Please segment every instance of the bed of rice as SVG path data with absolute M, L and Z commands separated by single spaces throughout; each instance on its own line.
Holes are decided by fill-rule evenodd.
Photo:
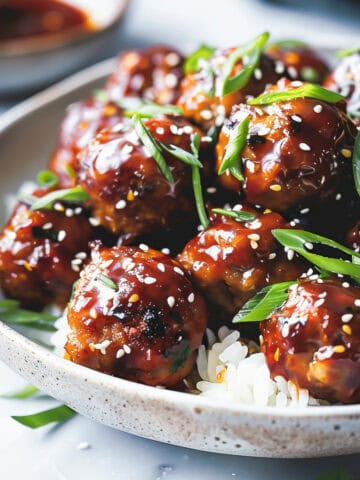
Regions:
M 254 342 L 246 343 L 241 341 L 239 331 L 231 330 L 224 326 L 219 329 L 217 337 L 209 328 L 206 332 L 206 342 L 207 346 L 203 345 L 199 348 L 196 365 L 198 376 L 202 379 L 196 383 L 197 393 L 221 402 L 229 402 L 235 404 L 282 407 L 302 407 L 310 405 L 320 405 L 319 401 L 311 397 L 307 389 L 298 389 L 294 383 L 279 376 L 272 380 L 266 362 L 264 354 L 258 352 L 259 348 Z M 55 348 L 55 353 L 62 356 L 64 351 L 64 346 L 69 328 L 67 323 L 66 310 L 56 323 L 57 331 L 52 337 L 51 341 Z

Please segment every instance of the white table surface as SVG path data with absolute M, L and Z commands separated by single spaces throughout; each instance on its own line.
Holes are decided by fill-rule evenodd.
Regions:
M 34 412 L 47 408 L 55 403 L 45 397 L 34 400 L 0 400 L 0 479 L 13 480 L 27 479 L 34 480 L 72 480 L 76 478 L 91 480 L 115 479 L 120 480 L 185 480 L 189 479 L 208 480 L 238 479 L 245 480 L 314 480 L 318 474 L 332 470 L 341 464 L 355 474 L 354 480 L 360 479 L 360 455 L 321 459 L 291 460 L 259 459 L 226 456 L 204 453 L 157 443 L 119 432 L 78 416 L 60 426 L 48 427 L 36 431 L 28 430 L 10 419 L 10 415 Z M 264 30 L 270 30 L 278 37 L 302 38 L 309 41 L 343 46 L 360 45 L 360 33 L 358 29 L 360 9 L 340 1 L 341 7 L 335 13 L 327 0 L 296 2 L 297 7 L 290 9 L 281 6 L 281 2 L 275 2 L 276 8 L 269 1 L 251 0 L 134 0 L 119 33 L 118 45 L 110 45 L 104 57 L 111 55 L 122 48 L 156 42 L 192 45 L 202 42 L 217 44 L 235 44 Z M 24 382 L 6 366 L 0 363 L 0 393 L 22 386 Z M 3 99 L 0 103 L 0 112 L 12 106 L 16 100 Z M 76 448 L 82 442 L 86 442 L 91 446 L 83 451 Z M 298 10 L 299 3 L 308 6 L 308 12 Z

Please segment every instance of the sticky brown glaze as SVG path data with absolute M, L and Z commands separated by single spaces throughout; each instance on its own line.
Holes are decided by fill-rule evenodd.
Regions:
M 151 385 L 173 386 L 179 383 L 192 369 L 196 354 L 196 349 L 200 346 L 206 325 L 207 316 L 205 304 L 201 296 L 195 291 L 191 282 L 177 261 L 155 250 L 149 249 L 143 250 L 132 247 L 116 247 L 109 249 L 97 245 L 92 253 L 92 260 L 82 272 L 68 310 L 68 321 L 71 330 L 65 348 L 69 359 L 76 363 L 119 377 Z M 113 284 L 113 288 L 106 285 L 101 279 L 104 274 Z
M 179 85 L 183 75 L 183 58 L 179 51 L 167 46 L 157 45 L 146 49 L 137 51 L 133 50 L 124 52 L 120 55 L 114 72 L 110 77 L 106 85 L 106 89 L 112 99 L 117 100 L 129 96 L 141 97 L 145 100 L 161 104 L 171 104 L 177 99 L 179 92 Z
M 340 106 L 309 98 L 300 98 L 290 101 L 275 103 L 262 107 L 242 104 L 234 107 L 230 120 L 222 129 L 217 147 L 217 170 L 222 162 L 231 131 L 247 114 L 250 118 L 249 136 L 245 147 L 242 152 L 245 181 L 242 185 L 227 171 L 221 176 L 220 181 L 223 186 L 239 192 L 242 187 L 246 200 L 250 203 L 283 212 L 293 208 L 310 206 L 314 203 L 324 202 L 331 196 L 335 195 L 344 177 L 351 175 L 351 159 L 356 130 Z M 291 90 L 302 85 L 300 81 L 292 82 L 282 78 L 278 84 L 269 88 L 268 92 Z
M 347 233 L 346 239 L 349 246 L 357 252 L 360 252 L 360 221 L 358 221 Z
M 52 157 L 49 164 L 49 169 L 56 173 L 60 180 L 61 187 L 65 188 L 70 187 L 75 185 L 75 176 L 78 169 L 77 155 L 102 129 L 113 127 L 122 120 L 122 109 L 114 103 L 105 103 L 92 98 L 71 105 L 68 109 L 60 129 L 58 144 L 57 148 Z
M 262 322 L 263 341 L 262 348 L 273 378 L 279 375 L 291 380 L 301 388 L 307 388 L 313 396 L 331 402 L 356 403 L 360 401 L 360 288 L 356 287 L 344 288 L 349 285 L 337 280 L 325 280 L 321 284 L 316 281 L 304 281 L 290 289 L 289 297 L 285 304 L 274 312 L 269 320 Z
M 271 283 L 295 279 L 303 272 L 303 267 L 295 260 L 289 261 L 284 254 L 283 250 L 278 247 L 270 230 L 277 228 L 286 228 L 287 224 L 278 213 L 259 214 L 254 220 L 247 222 L 239 222 L 227 216 L 213 215 L 211 225 L 200 233 L 187 244 L 178 258 L 207 300 L 215 309 L 215 315 L 218 322 L 224 321 L 231 322 L 233 316 L 247 300 L 262 288 Z M 253 211 L 247 207 L 243 211 Z
M 192 190 L 191 175 L 191 168 L 165 151 L 164 156 L 172 172 L 175 182 L 171 185 L 162 174 L 155 160 L 149 155 L 129 122 L 125 122 L 110 130 L 103 130 L 79 156 L 78 183 L 90 193 L 90 205 L 93 209 L 93 215 L 99 223 L 118 235 L 135 237 L 150 233 L 159 228 L 164 228 L 176 225 L 180 229 L 185 225 L 196 221 L 195 206 Z M 196 131 L 190 124 L 180 117 L 160 117 L 146 120 L 144 124 L 156 141 L 174 144 L 190 152 L 191 135 Z
M 183 109 L 184 115 L 206 130 L 214 126 L 220 126 L 224 123 L 224 118 L 229 114 L 233 105 L 239 103 L 244 102 L 248 95 L 256 96 L 261 93 L 268 84 L 275 83 L 280 77 L 275 71 L 275 66 L 273 61 L 266 55 L 262 55 L 259 65 L 248 83 L 241 89 L 232 93 L 222 96 L 222 86 L 224 79 L 224 64 L 235 48 L 229 48 L 225 50 L 218 50 L 210 59 L 202 61 L 200 71 L 187 74 L 181 83 L 181 94 L 176 104 Z M 242 70 L 243 65 L 240 59 L 234 66 L 231 76 L 237 75 Z
M 87 218 L 83 215 L 81 207 L 69 207 L 57 202 L 57 208 L 62 210 L 43 210 L 31 211 L 29 206 L 21 202 L 16 207 L 10 219 L 0 234 L 0 285 L 6 296 L 20 301 L 23 306 L 34 309 L 39 309 L 45 305 L 54 303 L 64 307 L 68 301 L 73 283 L 78 277 L 81 265 L 85 260 L 89 249 L 87 244 L 92 237 L 92 230 Z M 35 196 L 42 197 L 47 191 L 34 191 Z
M 312 83 L 322 83 L 329 72 L 329 67 L 316 51 L 309 47 L 304 46 L 278 45 L 274 44 L 267 49 L 266 52 L 275 62 L 277 72 L 294 80 L 308 81 Z
M 347 112 L 350 117 L 359 128 L 360 124 L 360 53 L 356 53 L 341 60 L 341 61 L 335 69 L 326 79 L 324 83 L 325 88 L 332 90 L 346 97 L 347 107 Z

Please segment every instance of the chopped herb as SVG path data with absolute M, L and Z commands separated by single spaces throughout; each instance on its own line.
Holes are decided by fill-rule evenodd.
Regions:
M 58 423 L 63 422 L 68 419 L 74 416 L 77 413 L 66 405 L 62 405 L 55 408 L 30 415 L 22 416 L 12 416 L 11 418 L 25 426 L 34 429 L 47 425 L 51 423 Z
M 14 307 L 7 308 L 2 307 L 0 310 L 0 320 L 5 323 L 11 325 L 17 325 L 45 331 L 54 332 L 57 330 L 53 324 L 56 320 L 55 316 L 46 313 L 34 312 L 32 311 Z
M 340 50 L 337 53 L 336 51 L 336 56 L 341 59 L 352 55 L 360 52 L 360 47 L 354 47 L 352 48 Z
M 47 194 L 42 197 L 36 197 L 27 195 L 20 197 L 22 201 L 31 205 L 31 209 L 32 211 L 44 209 L 51 209 L 53 204 L 57 201 L 64 201 L 74 203 L 80 203 L 89 198 L 87 191 L 80 187 L 74 187 L 74 188 L 58 190 Z
M 281 306 L 288 297 L 288 288 L 297 282 L 282 282 L 280 283 L 273 284 L 264 288 L 257 293 L 247 302 L 244 305 L 235 316 L 232 321 L 233 323 L 258 322 L 264 320 L 277 308 Z
M 116 291 L 118 290 L 118 287 L 116 283 L 108 276 L 102 273 L 99 273 L 96 278 L 99 281 L 105 286 Z
M 236 49 L 229 57 L 225 63 L 223 69 L 224 80 L 222 86 L 222 96 L 229 94 L 242 88 L 247 84 L 259 63 L 261 55 L 269 38 L 269 34 L 266 32 L 257 37 L 253 42 L 243 47 Z M 241 58 L 243 62 L 243 66 L 241 71 L 237 75 L 230 77 L 231 74 L 235 65 Z
M 31 397 L 40 391 L 34 386 L 29 384 L 23 388 L 17 391 L 1 395 L 0 396 L 1 398 L 12 399 L 26 399 Z
M 232 175 L 240 181 L 243 181 L 244 179 L 242 171 L 242 162 L 241 153 L 246 144 L 250 120 L 249 116 L 246 116 L 238 123 L 230 133 L 229 140 L 226 147 L 224 157 L 218 171 L 218 175 L 222 175 L 225 171 L 229 169 Z
M 235 220 L 243 222 L 244 221 L 251 221 L 255 219 L 257 215 L 253 213 L 243 211 L 239 211 L 229 210 L 218 208 L 213 208 L 212 211 L 213 212 L 217 214 L 222 215 L 228 216 L 235 219 Z
M 134 114 L 136 114 L 141 118 L 150 118 L 154 117 L 158 115 L 182 115 L 183 111 L 181 107 L 178 107 L 174 105 L 160 105 L 155 103 L 147 102 L 143 102 L 138 108 L 132 109 L 126 109 L 123 114 L 128 117 L 133 117 Z
M 356 137 L 352 160 L 353 171 L 353 175 L 356 189 L 359 196 L 360 196 L 360 132 L 358 132 Z
M 314 84 L 306 84 L 297 88 L 290 90 L 267 93 L 262 94 L 254 99 L 248 100 L 247 104 L 254 105 L 266 105 L 278 102 L 285 102 L 293 99 L 302 98 L 310 98 L 324 101 L 330 103 L 337 103 L 345 98 L 341 95 Z
M 76 173 L 72 166 L 68 163 L 65 167 L 65 170 L 67 174 L 70 178 L 70 179 L 75 180 L 76 178 Z
M 200 67 L 199 62 L 202 60 L 206 60 L 212 56 L 216 49 L 203 44 L 185 60 L 184 65 L 184 73 L 187 74 L 194 73 L 199 70 Z
M 211 137 L 212 141 L 211 143 L 215 145 L 218 141 L 219 134 L 221 130 L 221 126 L 213 126 L 211 127 L 210 127 L 207 133 L 207 136 Z
M 300 74 L 301 77 L 304 81 L 312 83 L 319 83 L 321 79 L 320 80 L 320 76 L 318 72 L 315 68 L 308 66 L 306 66 L 301 69 Z
M 202 190 L 201 179 L 200 171 L 198 165 L 192 165 L 192 178 L 193 188 L 196 206 L 199 218 L 202 225 L 205 229 L 209 225 L 209 221 L 205 207 L 204 202 Z M 196 134 L 192 136 L 191 143 L 191 149 L 194 155 L 198 160 L 199 156 L 200 140 L 200 136 L 197 132 Z
M 172 364 L 169 369 L 170 373 L 175 373 L 179 368 L 183 368 L 186 364 L 186 362 L 188 358 L 191 353 L 191 349 L 188 341 L 185 342 L 185 346 L 181 351 L 175 352 L 165 352 L 164 356 L 167 358 L 167 357 L 172 356 L 173 360 Z
M 59 177 L 53 172 L 49 170 L 43 170 L 38 173 L 37 178 L 37 182 L 38 182 L 40 186 L 47 187 L 51 187 L 56 186 L 59 182 Z
M 141 141 L 148 152 L 154 159 L 163 175 L 169 183 L 174 183 L 174 179 L 172 173 L 155 140 L 149 131 L 145 126 L 138 114 L 133 114 L 132 121 L 136 132 Z
M 178 159 L 187 164 L 192 165 L 198 166 L 199 168 L 203 168 L 203 164 L 199 161 L 198 157 L 199 156 L 194 154 L 172 144 L 166 145 L 162 143 L 161 144 L 161 145 L 167 152 L 171 154 Z
M 301 230 L 289 229 L 276 229 L 271 232 L 278 242 L 302 256 L 318 268 L 326 272 L 338 274 L 348 275 L 356 281 L 360 282 L 360 265 L 346 260 L 324 256 L 310 252 L 306 245 L 313 244 L 320 244 L 320 245 L 333 248 L 350 256 L 350 258 L 356 257 L 360 260 L 360 254 L 351 249 L 325 237 L 309 232 Z
M 273 47 L 281 49 L 290 49 L 288 50 L 294 49 L 298 49 L 305 48 L 303 49 L 309 48 L 309 45 L 304 42 L 294 39 L 283 39 L 285 40 L 281 40 L 271 43 L 268 48 L 270 49 Z

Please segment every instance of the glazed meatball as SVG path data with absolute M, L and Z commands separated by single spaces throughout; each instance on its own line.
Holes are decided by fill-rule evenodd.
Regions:
M 340 106 L 309 98 L 300 98 L 263 106 L 238 105 L 234 107 L 230 120 L 222 129 L 217 147 L 217 169 L 221 165 L 232 130 L 247 114 L 250 119 L 249 132 L 247 143 L 241 154 L 245 179 L 243 185 L 226 171 L 219 180 L 224 187 L 238 191 L 242 188 L 245 198 L 249 203 L 262 206 L 281 212 L 297 207 L 302 208 L 325 201 L 337 194 L 344 179 L 351 177 L 351 160 L 356 130 Z M 282 79 L 267 91 L 273 92 L 289 90 L 300 87 L 302 83 Z
M 141 51 L 129 51 L 122 53 L 119 57 L 115 71 L 110 77 L 107 84 L 106 89 L 110 96 L 115 101 L 127 96 L 140 97 L 146 100 L 161 104 L 170 104 L 174 102 L 178 96 L 180 80 L 183 76 L 183 57 L 176 49 L 165 46 L 157 45 Z
M 360 101 L 359 97 L 360 93 L 360 52 L 344 58 L 335 69 L 327 78 L 324 83 L 325 88 L 332 90 L 346 97 L 347 107 L 347 113 L 357 126 L 360 126 Z
M 173 386 L 177 384 L 191 371 L 196 355 L 196 349 L 200 346 L 206 325 L 207 315 L 203 299 L 194 289 L 192 284 L 179 263 L 158 251 L 143 246 L 142 249 L 133 247 L 116 247 L 109 249 L 97 245 L 92 252 L 92 260 L 83 270 L 68 309 L 68 322 L 71 330 L 65 348 L 69 359 L 74 362 L 115 376 L 151 385 Z
M 324 60 L 320 57 L 318 53 L 309 47 L 302 45 L 297 46 L 291 44 L 287 45 L 282 43 L 272 45 L 265 51 L 275 62 L 276 66 L 276 70 L 278 73 L 288 77 L 293 80 L 307 81 L 313 83 L 322 83 L 329 71 L 328 67 Z
M 78 277 L 81 265 L 87 256 L 88 244 L 92 237 L 92 229 L 80 206 L 72 208 L 57 202 L 56 209 L 32 211 L 27 203 L 19 202 L 6 226 L 2 230 L 0 236 L 0 285 L 6 296 L 19 300 L 23 306 L 33 309 L 39 309 L 45 305 L 54 303 L 64 307 L 68 301 L 73 283 Z M 42 197 L 47 191 L 34 191 L 35 196 Z
M 288 300 L 272 314 L 269 320 L 262 322 L 263 343 L 261 348 L 264 353 L 273 378 L 279 375 L 291 380 L 301 388 L 307 388 L 314 397 L 332 402 L 355 403 L 360 402 L 360 287 L 349 287 L 348 283 L 337 280 L 323 280 L 319 283 L 315 281 L 303 281 L 290 287 Z
M 259 214 L 253 220 L 246 222 L 239 222 L 225 215 L 213 215 L 211 225 L 201 232 L 187 244 L 178 258 L 180 262 L 190 274 L 195 283 L 211 305 L 217 308 L 212 310 L 220 321 L 225 319 L 229 322 L 246 301 L 262 288 L 271 283 L 295 279 L 303 272 L 303 267 L 294 259 L 288 260 L 283 250 L 278 247 L 271 231 L 276 228 L 286 228 L 287 224 L 279 214 L 275 213 Z M 247 207 L 244 211 L 253 211 Z
M 93 214 L 100 224 L 108 228 L 114 233 L 123 237 L 134 237 L 152 232 L 157 229 L 176 225 L 181 229 L 180 225 L 191 225 L 196 219 L 191 180 L 191 168 L 180 160 L 176 159 L 164 150 L 163 154 L 173 174 L 174 183 L 169 183 L 160 170 L 154 158 L 152 158 L 135 132 L 131 122 L 125 122 L 110 130 L 103 130 L 79 156 L 78 184 L 88 191 L 90 196 L 90 205 L 93 209 Z M 144 120 L 145 126 L 156 141 L 176 145 L 190 152 L 191 135 L 195 132 L 194 128 L 180 117 L 161 117 Z
M 247 84 L 242 88 L 232 93 L 222 96 L 222 86 L 224 79 L 224 65 L 229 56 L 234 52 L 235 48 L 229 48 L 229 49 L 216 51 L 212 57 L 201 62 L 199 71 L 187 74 L 181 84 L 181 94 L 176 104 L 183 109 L 184 115 L 206 130 L 214 126 L 222 126 L 225 117 L 229 114 L 233 105 L 245 101 L 248 95 L 256 96 L 262 93 L 267 84 L 275 83 L 280 77 L 275 71 L 275 66 L 273 61 L 266 55 L 262 55 L 258 67 Z M 243 65 L 240 59 L 235 65 L 231 75 L 234 76 L 242 70 Z
M 93 138 L 99 132 L 104 128 L 111 128 L 121 121 L 122 117 L 122 109 L 114 103 L 108 103 L 93 99 L 89 99 L 84 101 L 73 104 L 68 109 L 67 114 L 61 126 L 59 137 L 58 146 L 51 159 L 49 165 L 50 169 L 59 176 L 61 187 L 72 187 L 75 183 L 75 175 L 78 169 L 77 160 L 77 155 Z

